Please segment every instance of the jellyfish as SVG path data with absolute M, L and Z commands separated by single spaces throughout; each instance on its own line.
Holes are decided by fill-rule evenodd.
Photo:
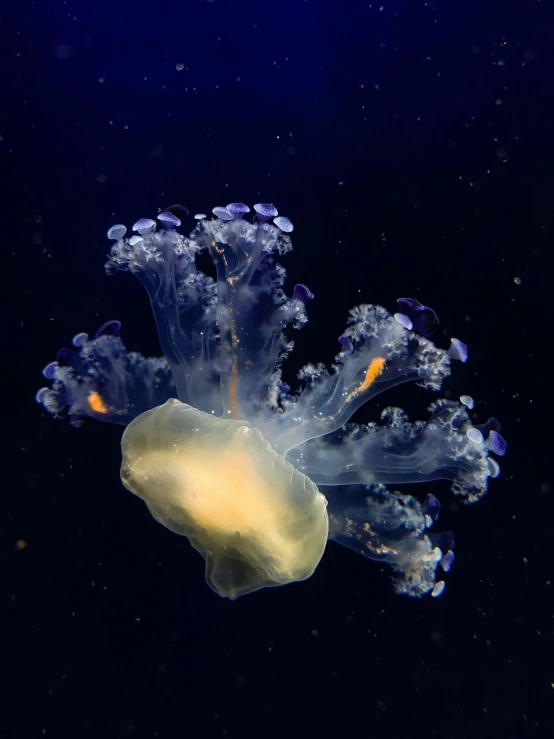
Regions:
M 293 389 L 284 381 L 281 367 L 294 346 L 285 329 L 300 329 L 307 321 L 307 305 L 314 297 L 308 287 L 299 283 L 288 298 L 284 290 L 286 274 L 278 259 L 291 251 L 292 222 L 269 203 L 256 203 L 252 220 L 245 218 L 251 209 L 241 201 L 213 208 L 211 219 L 200 213 L 188 237 L 178 230 L 189 211 L 177 204 L 159 213 L 157 219 L 139 218 L 128 237 L 125 225 L 112 225 L 107 234 L 112 243 L 105 269 L 109 275 L 126 270 L 140 279 L 149 296 L 164 356 L 151 359 L 125 349 L 118 320 L 106 321 L 91 338 L 84 332 L 74 335 L 72 349 L 63 348 L 42 372 L 51 385 L 40 389 L 35 399 L 56 418 L 66 418 L 77 428 L 87 418 L 123 425 L 121 479 L 127 489 L 143 500 L 154 518 L 174 533 L 185 536 L 205 560 L 206 581 L 216 593 L 231 600 L 262 588 L 305 580 L 314 573 L 330 540 L 392 568 L 394 590 L 410 596 L 441 595 L 445 584 L 436 573 L 449 571 L 454 561 L 454 535 L 430 531 L 439 517 L 441 503 L 428 489 L 433 480 L 449 480 L 454 495 L 467 504 L 478 501 L 501 470 L 493 455 L 503 456 L 507 447 L 495 418 L 480 426 L 471 424 L 472 399 L 465 394 L 457 401 L 436 398 L 429 407 L 427 419 L 412 422 L 400 408 L 388 405 L 377 420 L 366 424 L 352 422 L 353 413 L 376 396 L 403 383 L 414 383 L 436 394 L 455 362 L 468 360 L 467 346 L 454 337 L 447 349 L 436 347 L 429 337 L 439 321 L 435 311 L 412 298 L 399 298 L 396 313 L 365 303 L 351 310 L 333 365 L 308 364 L 298 372 L 298 387 Z M 200 272 L 196 258 L 206 251 L 215 264 L 215 278 Z M 418 482 L 423 495 L 403 494 L 389 486 Z

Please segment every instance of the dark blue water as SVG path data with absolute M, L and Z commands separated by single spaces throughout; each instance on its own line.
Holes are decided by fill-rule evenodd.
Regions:
M 0 527 L 2 554 L 1 619 L 3 680 L 0 728 L 5 737 L 169 737 L 341 737 L 469 739 L 551 737 L 554 674 L 552 568 L 553 519 L 551 430 L 552 246 L 554 235 L 554 15 L 547 1 L 336 3 L 311 0 L 155 3 L 23 0 L 0 10 L 0 139 L 2 208 L 3 396 L 3 488 Z M 445 385 L 446 396 L 473 395 L 475 424 L 497 417 L 509 447 L 486 497 L 473 506 L 458 505 L 445 481 L 404 490 L 423 499 L 430 491 L 443 501 L 439 530 L 455 530 L 457 558 L 440 599 L 395 596 L 387 568 L 331 543 L 313 577 L 301 583 L 251 594 L 232 603 L 215 596 L 205 585 L 202 561 L 186 542 L 159 526 L 119 481 L 121 427 L 87 421 L 80 430 L 52 419 L 33 399 L 45 381 L 39 372 L 79 330 L 91 334 L 108 319 L 121 320 L 127 347 L 149 356 L 161 353 L 147 297 L 130 275 L 105 276 L 106 230 L 181 202 L 194 214 L 235 201 L 272 202 L 295 223 L 294 252 L 283 259 L 291 284 L 306 283 L 316 296 L 287 372 L 291 378 L 305 362 L 332 362 L 349 308 L 365 301 L 396 310 L 396 298 L 411 295 L 437 310 L 441 323 L 433 339 L 444 347 L 454 335 L 469 345 L 469 359 Z M 365 406 L 355 421 L 376 421 L 385 405 L 402 405 L 414 419 L 424 417 L 431 397 L 415 387 L 401 387 Z

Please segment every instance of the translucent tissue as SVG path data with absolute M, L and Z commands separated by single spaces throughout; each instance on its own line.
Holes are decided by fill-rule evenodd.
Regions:
M 187 237 L 178 232 L 185 209 L 175 205 L 159 214 L 156 221 L 144 218 L 134 224 L 130 238 L 124 225 L 112 226 L 107 236 L 114 241 L 106 267 L 108 274 L 126 270 L 136 275 L 148 291 L 164 356 L 156 360 L 125 349 L 117 320 L 105 323 L 91 340 L 84 332 L 74 336 L 72 350 L 62 349 L 42 373 L 52 384 L 39 390 L 36 397 L 46 410 L 78 427 L 86 417 L 123 425 L 121 481 L 129 490 L 143 499 L 154 517 L 172 531 L 185 536 L 206 561 L 206 579 L 215 592 L 232 599 L 261 588 L 302 580 L 314 573 L 329 538 L 393 568 L 395 590 L 413 596 L 441 594 L 445 583 L 437 578 L 437 567 L 448 572 L 454 560 L 452 534 L 429 533 L 440 512 L 440 502 L 425 488 L 439 478 L 451 481 L 453 493 L 467 503 L 476 502 L 486 491 L 489 478 L 499 475 L 499 466 L 490 454 L 503 455 L 507 447 L 494 418 L 479 428 L 470 422 L 471 397 L 462 395 L 460 402 L 441 399 L 431 403 L 427 420 L 411 422 L 400 408 L 386 407 L 378 421 L 364 425 L 349 422 L 355 411 L 375 396 L 401 383 L 413 382 L 431 391 L 439 390 L 454 360 L 467 361 L 467 346 L 453 338 L 449 350 L 438 348 L 427 338 L 439 320 L 433 310 L 410 298 L 400 298 L 394 316 L 380 306 L 362 305 L 352 309 L 332 368 L 310 363 L 299 372 L 299 387 L 294 392 L 282 379 L 281 366 L 294 345 L 284 332 L 289 323 L 298 330 L 307 322 L 306 304 L 314 297 L 305 285 L 296 285 L 290 298 L 284 292 L 285 271 L 275 259 L 291 250 L 292 223 L 269 204 L 256 204 L 252 223 L 243 218 L 250 209 L 241 202 L 213 208 L 213 219 L 197 216 L 197 225 Z M 195 259 L 206 250 L 216 266 L 215 280 L 198 270 Z M 424 495 L 416 498 L 385 487 L 405 483 L 423 483 Z

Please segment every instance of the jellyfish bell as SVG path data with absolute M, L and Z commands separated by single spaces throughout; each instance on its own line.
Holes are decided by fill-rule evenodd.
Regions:
M 234 600 L 241 595 L 264 587 L 281 585 L 310 577 L 323 555 L 328 536 L 327 502 L 314 483 L 277 453 L 258 431 L 243 421 L 214 417 L 178 400 L 168 400 L 165 404 L 141 414 L 128 425 L 123 435 L 121 476 L 124 486 L 143 499 L 154 517 L 171 531 L 185 536 L 206 561 L 206 579 L 211 588 L 220 595 Z

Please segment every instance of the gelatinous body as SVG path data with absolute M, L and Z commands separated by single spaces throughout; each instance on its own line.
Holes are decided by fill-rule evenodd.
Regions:
M 170 530 L 188 537 L 191 543 L 206 559 L 206 578 L 216 593 L 233 599 L 242 594 L 270 585 L 279 585 L 309 577 L 319 562 L 328 538 L 327 502 L 314 483 L 277 453 L 258 431 L 241 421 L 215 417 L 176 400 L 169 400 L 164 404 L 140 415 L 128 425 L 123 435 L 121 477 L 125 486 L 144 500 L 153 516 Z
M 301 387 L 294 392 L 281 378 L 281 365 L 293 346 L 283 331 L 289 323 L 298 329 L 307 321 L 305 304 L 314 297 L 305 285 L 297 285 L 289 299 L 282 290 L 286 274 L 275 258 L 290 251 L 292 224 L 270 204 L 257 204 L 253 223 L 242 219 L 249 208 L 240 202 L 213 209 L 214 219 L 201 218 L 188 238 L 177 231 L 184 208 L 175 206 L 159 214 L 160 229 L 152 219 L 139 219 L 130 238 L 120 223 L 107 232 L 114 241 L 106 267 L 108 272 L 130 271 L 140 279 L 150 296 L 164 358 L 151 360 L 125 349 L 115 320 L 103 325 L 92 340 L 83 332 L 74 336 L 74 350 L 62 349 L 42 373 L 53 383 L 37 392 L 37 400 L 56 417 L 66 416 L 77 426 L 87 417 L 127 425 L 122 442 L 123 460 L 121 474 L 124 485 L 144 500 L 155 518 L 174 532 L 185 535 L 206 560 L 206 580 L 215 591 L 232 599 L 256 589 L 308 578 L 317 566 L 328 538 L 393 568 L 396 591 L 411 595 L 440 594 L 445 585 L 436 579 L 437 566 L 448 572 L 453 562 L 453 536 L 428 532 L 441 511 L 439 501 L 425 489 L 435 479 L 451 480 L 453 492 L 466 502 L 478 501 L 500 469 L 489 453 L 504 454 L 506 445 L 493 418 L 482 427 L 472 426 L 468 413 L 474 401 L 466 395 L 458 402 L 437 399 L 430 407 L 428 420 L 411 423 L 400 408 L 386 407 L 379 422 L 362 425 L 349 423 L 354 412 L 371 398 L 403 382 L 414 382 L 434 392 L 440 388 L 453 360 L 467 360 L 467 346 L 454 338 L 448 351 L 436 347 L 427 336 L 439 321 L 435 312 L 411 298 L 400 298 L 395 316 L 378 306 L 362 305 L 352 310 L 331 371 L 321 364 L 305 366 L 299 373 Z M 196 256 L 207 250 L 217 267 L 215 280 L 197 270 Z M 422 499 L 387 490 L 386 485 L 424 483 Z

